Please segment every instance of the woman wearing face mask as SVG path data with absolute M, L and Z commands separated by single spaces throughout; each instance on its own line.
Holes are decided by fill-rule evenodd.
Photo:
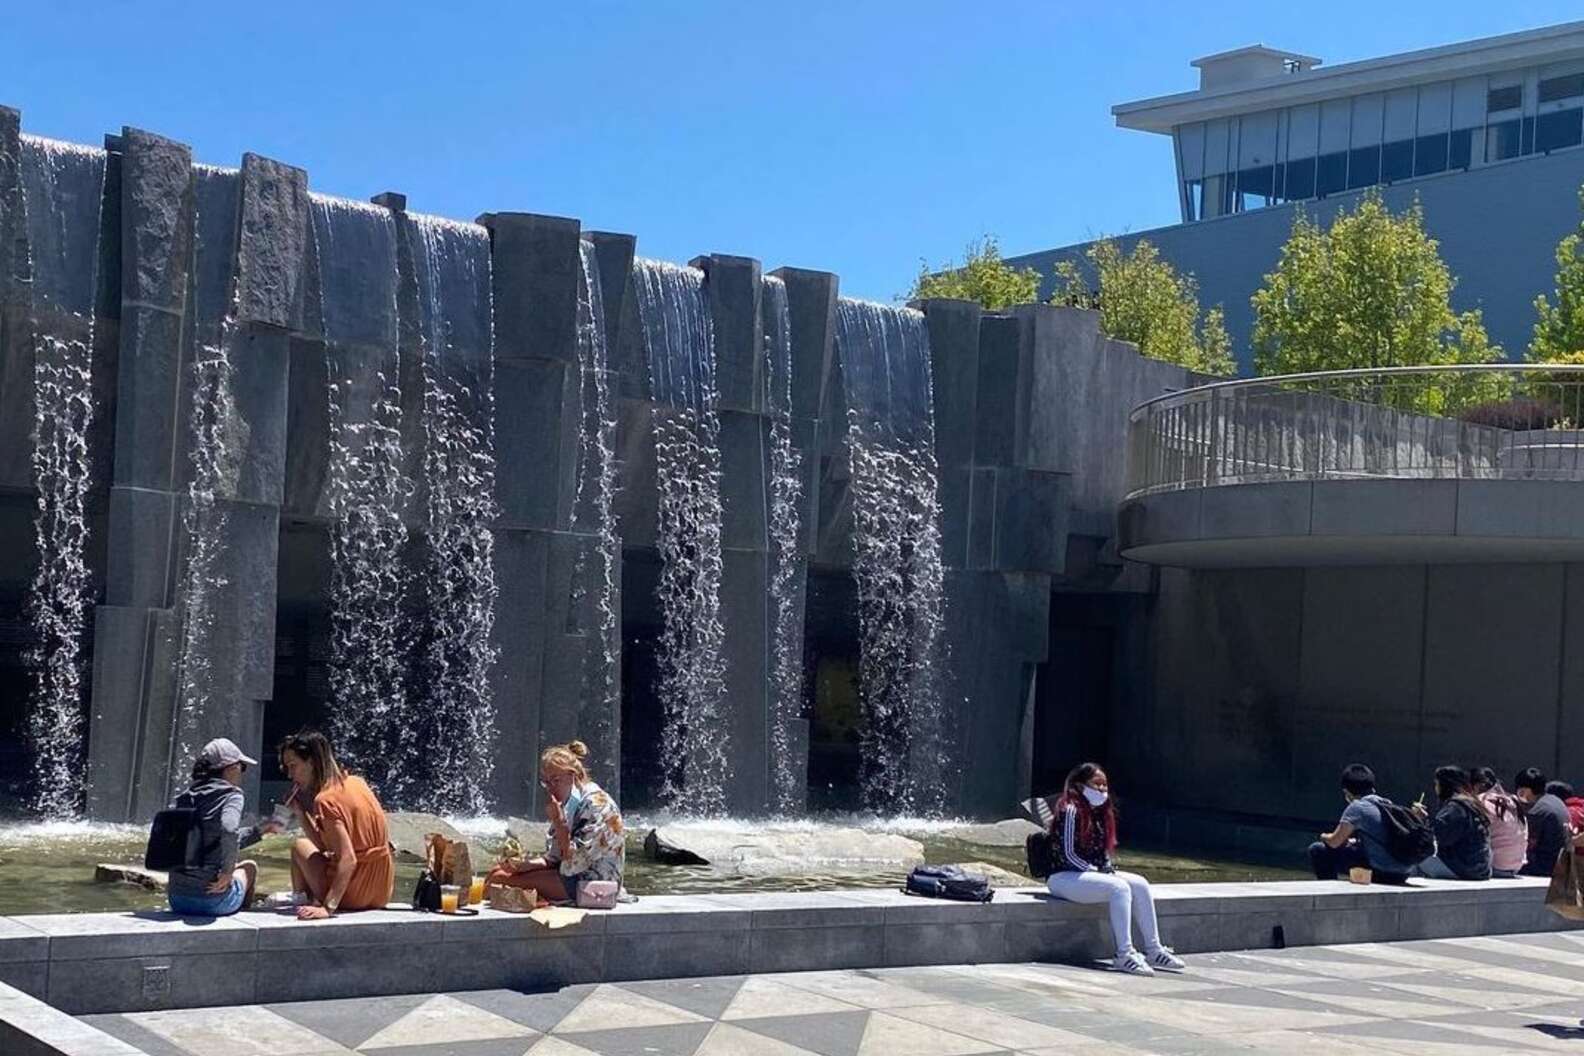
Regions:
M 625 859 L 625 831 L 617 803 L 589 777 L 583 762 L 588 748 L 579 740 L 544 750 L 541 757 L 541 785 L 545 792 L 545 813 L 550 824 L 544 856 L 523 861 L 513 869 L 500 865 L 486 877 L 486 886 L 497 884 L 535 890 L 548 902 L 576 901 L 579 884 L 593 879 L 621 882 Z
M 1078 903 L 1107 903 L 1116 946 L 1115 969 L 1130 974 L 1153 975 L 1155 969 L 1183 971 L 1187 965 L 1160 941 L 1153 900 L 1147 880 L 1135 874 L 1115 870 L 1110 858 L 1117 844 L 1115 806 L 1110 800 L 1108 777 L 1099 765 L 1088 761 L 1074 768 L 1068 775 L 1062 795 L 1056 803 L 1052 834 L 1056 843 L 1058 871 L 1049 876 L 1048 887 L 1054 896 Z M 1130 922 L 1137 922 L 1145 951 L 1141 955 L 1131 941 Z

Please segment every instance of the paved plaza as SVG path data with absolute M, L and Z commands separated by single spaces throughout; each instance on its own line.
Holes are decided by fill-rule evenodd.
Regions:
M 1101 968 L 1038 964 L 957 966 L 774 974 L 579 986 L 535 994 L 503 990 L 91 1016 L 85 1020 L 154 1056 L 644 1056 L 960 1056 L 1015 1053 L 1030 1056 L 1116 1056 L 1217 1053 L 1319 1054 L 1393 1053 L 1444 1056 L 1466 1053 L 1584 1052 L 1584 933 L 1543 934 L 1195 955 L 1185 976 L 1126 977 Z

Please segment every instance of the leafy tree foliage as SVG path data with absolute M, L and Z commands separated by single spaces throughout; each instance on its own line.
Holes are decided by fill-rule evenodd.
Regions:
M 1040 273 L 1034 268 L 1015 268 L 1002 260 L 997 239 L 991 235 L 968 243 L 962 266 L 949 262 L 940 269 L 932 269 L 927 262 L 921 260 L 919 273 L 905 299 L 952 298 L 979 302 L 987 311 L 1036 302 L 1040 283 Z
M 1124 252 L 1115 240 L 1107 238 L 1093 244 L 1086 255 L 1097 285 L 1091 288 L 1081 267 L 1074 261 L 1063 261 L 1055 268 L 1056 290 L 1053 302 L 1099 310 L 1101 331 L 1110 337 L 1135 343 L 1143 355 L 1211 375 L 1230 376 L 1236 372 L 1221 308 L 1216 306 L 1201 314 L 1196 279 L 1178 272 L 1147 239 L 1138 241 L 1130 252 Z

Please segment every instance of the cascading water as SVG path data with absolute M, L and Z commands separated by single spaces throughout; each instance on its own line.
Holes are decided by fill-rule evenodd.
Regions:
M 230 346 L 235 335 L 234 281 L 229 272 L 230 245 L 204 236 L 209 227 L 225 230 L 236 212 L 237 172 L 195 164 L 193 171 L 196 239 L 195 292 L 197 320 L 189 379 L 191 394 L 187 423 L 191 477 L 182 514 L 186 548 L 177 602 L 181 628 L 177 712 L 173 728 L 170 781 L 173 788 L 181 784 L 183 764 L 195 756 L 211 704 L 230 695 L 222 680 L 235 683 L 236 672 L 217 672 L 212 658 L 218 595 L 228 582 L 219 569 L 225 547 L 226 513 L 216 500 L 227 474 L 227 433 L 234 423 Z
M 91 601 L 85 509 L 90 482 L 89 429 L 93 420 L 92 375 L 94 298 L 97 287 L 99 227 L 106 161 L 105 151 L 24 136 L 20 144 L 35 321 L 34 372 L 35 424 L 31 471 L 38 495 L 35 533 L 39 559 L 27 605 L 34 639 L 26 660 L 34 676 L 28 732 L 34 754 L 35 810 L 49 819 L 76 817 L 83 803 L 84 696 L 82 652 Z
M 799 801 L 802 782 L 791 733 L 803 710 L 803 613 L 799 602 L 807 564 L 801 548 L 803 487 L 800 456 L 793 443 L 791 423 L 791 337 L 786 285 L 776 276 L 763 279 L 763 296 L 767 306 L 765 339 L 768 353 L 767 402 L 770 418 L 770 462 L 768 534 L 770 567 L 769 586 L 772 605 L 771 679 L 774 695 L 771 718 L 772 794 L 774 809 L 782 815 L 801 811 L 805 804 Z
M 369 780 L 387 803 L 400 804 L 412 797 L 410 783 L 416 772 L 415 721 L 409 710 L 406 681 L 410 639 L 403 611 L 408 579 L 402 559 L 409 535 L 400 510 L 413 488 L 403 473 L 401 392 L 398 383 L 397 228 L 390 209 L 315 194 L 310 203 L 320 271 L 329 393 L 330 444 L 327 493 L 330 518 L 331 730 L 339 755 Z
M 587 651 L 583 698 L 578 729 L 583 739 L 617 763 L 617 734 L 612 722 L 619 709 L 619 615 L 616 605 L 616 578 L 621 553 L 612 504 L 615 487 L 615 421 L 611 408 L 602 287 L 593 243 L 582 241 L 578 315 L 578 348 L 582 398 L 582 417 L 575 507 L 577 524 L 594 529 L 598 542 L 594 552 L 581 555 L 575 578 L 578 600 L 591 585 L 595 593 L 594 608 L 598 621 L 598 647 Z M 574 613 L 582 606 L 573 604 Z
M 663 562 L 656 593 L 663 617 L 658 653 L 658 692 L 664 715 L 661 749 L 664 772 L 661 795 L 671 806 L 710 816 L 725 811 L 724 781 L 726 770 L 724 629 L 720 613 L 722 566 L 719 432 L 712 323 L 700 270 L 637 258 L 633 266 L 653 397 L 658 496 L 657 545 Z
M 838 303 L 836 339 L 847 397 L 853 519 L 854 571 L 859 604 L 862 792 L 866 808 L 881 813 L 937 813 L 944 807 L 949 770 L 940 681 L 944 602 L 929 343 L 922 312 L 841 298 Z
M 421 720 L 414 730 L 427 762 L 417 802 L 440 813 L 475 815 L 488 812 L 496 721 L 489 678 L 496 651 L 491 639 L 497 590 L 494 572 L 494 413 L 490 246 L 487 232 L 479 226 L 406 214 L 417 287 L 422 359 L 424 457 L 422 466 L 426 535 L 422 653 L 413 711 Z

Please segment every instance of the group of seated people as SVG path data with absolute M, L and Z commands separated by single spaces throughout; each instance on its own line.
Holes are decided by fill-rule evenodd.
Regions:
M 1432 809 L 1417 801 L 1408 810 L 1434 831 L 1435 853 L 1417 862 L 1406 862 L 1393 853 L 1388 810 L 1393 802 L 1377 793 L 1375 772 L 1362 763 L 1345 766 L 1340 780 L 1346 806 L 1337 825 L 1309 847 L 1309 859 L 1317 879 L 1346 878 L 1355 867 L 1370 869 L 1372 882 L 1403 883 L 1411 876 L 1478 881 L 1523 875 L 1549 877 L 1574 831 L 1584 831 L 1584 802 L 1565 781 L 1549 781 L 1539 768 L 1530 767 L 1516 774 L 1512 793 L 1505 790 L 1490 767 L 1440 766 L 1434 773 L 1436 804 Z
M 326 735 L 304 730 L 278 746 L 279 765 L 292 784 L 285 801 L 302 833 L 291 847 L 292 902 L 299 920 L 322 920 L 342 912 L 382 908 L 392 901 L 396 877 L 385 811 L 370 785 L 338 764 Z M 273 817 L 256 826 L 243 826 L 244 795 L 240 786 L 247 768 L 258 764 L 229 739 L 221 738 L 206 743 L 194 764 L 190 786 L 176 797 L 171 806 L 193 811 L 197 839 L 189 839 L 186 863 L 170 871 L 168 897 L 171 910 L 177 914 L 216 917 L 234 914 L 254 901 L 258 875 L 257 863 L 238 859 L 239 851 L 286 827 Z M 590 778 L 583 762 L 588 750 L 581 741 L 550 747 L 541 756 L 540 780 L 549 827 L 546 855 L 495 867 L 485 883 L 534 889 L 550 902 L 575 900 L 579 884 L 587 880 L 621 880 L 625 862 L 624 828 L 617 803 Z

